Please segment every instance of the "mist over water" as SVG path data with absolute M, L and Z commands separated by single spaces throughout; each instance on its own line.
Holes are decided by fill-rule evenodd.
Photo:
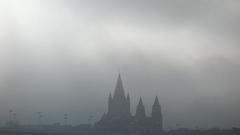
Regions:
M 105 0 L 101 1 L 93 0 L 87 1 L 63 0 L 57 1 L 37 0 L 33 1 L 29 0 L 9 0 L 0 2 L 0 124 L 4 125 L 9 118 L 7 113 L 11 108 L 17 115 L 17 119 L 23 124 L 37 124 L 37 112 L 43 112 L 43 123 L 49 124 L 57 122 L 64 123 L 64 114 L 69 113 L 69 123 L 76 125 L 89 122 L 89 117 L 93 115 L 93 121 L 98 121 L 107 109 L 108 93 L 114 90 L 118 73 L 121 73 L 125 91 L 130 93 L 131 101 L 131 111 L 133 115 L 140 96 L 142 96 L 143 102 L 146 108 L 147 115 L 150 115 L 151 109 L 155 96 L 158 96 L 162 108 L 164 128 L 169 129 L 178 127 L 197 128 L 210 128 L 214 127 L 227 128 L 240 125 L 240 109 L 239 105 L 240 85 L 240 55 L 239 40 L 240 30 L 239 26 L 240 16 L 240 4 L 237 0 L 219 1 L 215 0 L 211 1 L 204 0 L 198 1 L 184 0 L 180 2 L 171 0 L 165 1 L 142 1 L 115 1 Z

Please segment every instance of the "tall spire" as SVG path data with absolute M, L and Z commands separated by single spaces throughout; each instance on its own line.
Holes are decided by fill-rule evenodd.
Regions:
M 162 112 L 161 107 L 158 100 L 158 97 L 156 96 L 154 103 L 152 107 L 152 117 L 160 120 L 162 119 Z
M 109 101 L 113 100 L 112 99 L 112 95 L 110 91 L 109 96 Z
M 127 101 L 130 101 L 130 96 L 128 91 L 127 97 Z
M 160 105 L 159 102 L 157 95 L 155 98 L 154 105 Z
M 108 101 L 108 113 L 110 114 L 112 110 L 112 95 L 110 91 Z
M 152 107 L 152 117 L 159 118 L 160 118 L 162 114 L 161 113 L 161 107 L 159 103 L 158 97 L 156 96 L 154 103 Z
M 145 108 L 143 104 L 142 98 L 140 96 L 140 99 L 136 109 L 136 118 L 139 120 L 143 120 L 146 116 L 145 112 Z
M 140 95 L 140 97 L 139 104 L 137 105 L 143 105 L 142 99 Z
M 127 110 L 129 114 L 131 113 L 130 108 L 130 96 L 128 92 L 127 97 Z
M 154 103 L 152 107 L 152 112 L 151 116 L 153 121 L 156 125 L 154 125 L 160 129 L 162 129 L 163 122 L 162 117 L 161 107 L 159 103 L 158 97 L 156 96 Z
M 109 96 L 109 100 L 112 100 L 112 95 L 110 91 Z
M 125 102 L 126 97 L 125 99 L 125 95 L 122 81 L 121 76 L 119 73 L 118 77 L 115 89 L 113 99 L 116 100 L 124 100 Z

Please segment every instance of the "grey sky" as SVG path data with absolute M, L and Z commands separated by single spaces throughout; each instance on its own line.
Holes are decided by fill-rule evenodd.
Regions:
M 8 110 L 12 109 L 16 111 L 20 121 L 25 124 L 36 123 L 36 112 L 43 111 L 45 115 L 44 123 L 51 123 L 56 121 L 63 122 L 63 113 L 69 113 L 70 123 L 77 124 L 87 122 L 89 115 L 93 115 L 96 121 L 106 110 L 107 96 L 109 92 L 113 90 L 118 72 L 121 72 L 125 89 L 130 92 L 132 103 L 132 112 L 135 113 L 135 106 L 141 94 L 149 115 L 154 96 L 158 95 L 163 108 L 164 124 L 165 128 L 176 128 L 176 124 L 180 124 L 180 126 L 193 128 L 197 126 L 202 128 L 240 126 L 240 109 L 239 105 L 240 85 L 240 49 L 239 45 L 240 27 L 240 2 L 236 0 L 180 0 L 168 0 L 164 1 L 158 0 L 115 0 L 88 0 L 84 1 L 70 0 L 6 0 L 0 2 L 0 110 L 0 123 L 3 124 L 8 118 Z

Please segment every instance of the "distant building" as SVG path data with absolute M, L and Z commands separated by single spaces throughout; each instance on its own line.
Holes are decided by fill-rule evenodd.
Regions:
M 100 130 L 118 132 L 139 132 L 143 133 L 154 132 L 161 132 L 163 126 L 162 121 L 162 117 L 161 106 L 159 102 L 158 97 L 156 96 L 152 109 L 151 117 L 147 117 L 145 112 L 145 108 L 141 96 L 139 102 L 136 109 L 136 114 L 133 116 L 130 111 L 130 97 L 129 92 L 126 97 L 125 94 L 120 74 L 119 75 L 117 81 L 115 90 L 113 96 L 110 92 L 108 99 L 108 112 L 104 114 L 100 120 L 95 125 L 96 128 Z

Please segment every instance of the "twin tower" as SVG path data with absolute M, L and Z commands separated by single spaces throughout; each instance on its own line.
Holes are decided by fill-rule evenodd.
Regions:
M 120 74 L 119 74 L 116 85 L 115 90 L 113 95 L 109 94 L 108 103 L 108 112 L 103 115 L 100 121 L 99 121 L 95 124 L 96 128 L 102 130 L 106 131 L 121 132 L 137 132 L 146 133 L 157 132 L 162 131 L 162 116 L 161 107 L 159 103 L 158 97 L 156 97 L 154 103 L 152 107 L 152 110 L 151 117 L 147 117 L 145 112 L 145 108 L 141 97 L 137 106 L 135 116 L 132 116 L 130 110 L 130 97 L 129 92 L 126 97 L 125 94 L 123 86 L 123 85 Z

